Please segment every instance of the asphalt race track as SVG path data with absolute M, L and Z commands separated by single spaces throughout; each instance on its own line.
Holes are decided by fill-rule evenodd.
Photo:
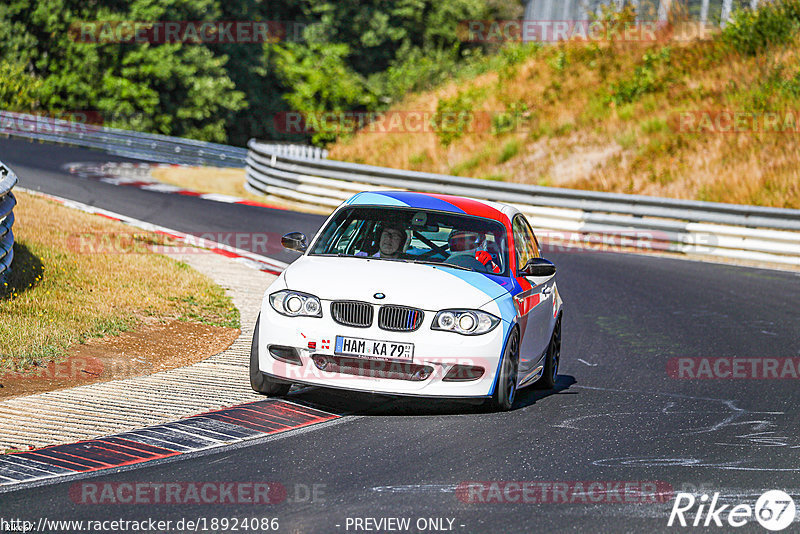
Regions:
M 469 405 L 342 393 L 309 387 L 288 395 L 293 401 L 345 416 L 335 421 L 234 447 L 53 484 L 0 493 L 0 516 L 31 520 L 171 520 L 173 532 L 196 529 L 175 529 L 177 520 L 205 521 L 209 531 L 232 532 L 232 523 L 212 529 L 211 518 L 278 518 L 277 532 L 625 532 L 658 531 L 767 532 L 752 517 L 744 528 L 667 526 L 677 492 L 719 494 L 719 505 L 753 504 L 765 490 L 779 489 L 791 494 L 800 508 L 800 382 L 797 377 L 749 379 L 680 379 L 677 366 L 702 360 L 742 358 L 748 372 L 764 359 L 780 358 L 796 367 L 800 357 L 800 278 L 797 274 L 637 255 L 582 251 L 551 253 L 565 305 L 562 362 L 556 391 L 522 390 L 511 413 L 483 413 Z M 105 184 L 65 174 L 60 167 L 67 162 L 119 160 L 100 152 L 0 139 L 0 159 L 12 167 L 20 178 L 20 186 L 76 200 L 185 232 L 313 232 L 323 220 L 318 216 L 220 203 Z M 108 483 L 173 484 L 177 483 L 277 482 L 286 496 L 271 504 L 252 504 L 239 497 L 225 504 L 164 503 L 94 504 L 84 502 L 91 491 L 122 487 Z M 408 518 L 410 527 L 384 522 L 388 518 Z M 515 492 L 513 482 L 538 491 Z M 800 530 L 800 514 L 786 532 Z M 292 254 L 283 251 L 274 257 L 291 262 Z

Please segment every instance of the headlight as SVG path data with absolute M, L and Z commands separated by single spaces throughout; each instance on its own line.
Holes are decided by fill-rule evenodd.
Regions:
M 431 329 L 438 330 L 449 331 L 465 335 L 478 335 L 487 333 L 494 329 L 502 320 L 488 313 L 477 310 L 443 310 L 438 312 L 433 321 Z
M 322 316 L 320 299 L 315 296 L 299 292 L 287 290 L 283 290 L 272 294 L 269 297 L 270 304 L 278 313 L 292 317 L 299 316 L 320 317 Z

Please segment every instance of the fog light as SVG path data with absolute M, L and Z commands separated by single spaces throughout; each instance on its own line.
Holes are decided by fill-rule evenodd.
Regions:
M 463 365 L 453 365 L 443 379 L 444 382 L 463 382 L 476 380 L 483 376 L 485 369 L 479 366 Z
M 268 348 L 270 355 L 277 360 L 296 365 L 302 365 L 302 361 L 296 349 L 295 348 L 286 346 L 270 345 Z
M 422 381 L 426 380 L 430 377 L 431 373 L 431 367 L 424 367 L 417 370 L 413 375 L 412 379 L 416 381 Z

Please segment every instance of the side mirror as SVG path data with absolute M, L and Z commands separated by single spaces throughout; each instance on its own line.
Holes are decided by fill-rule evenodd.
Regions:
M 283 236 L 281 239 L 282 246 L 287 249 L 303 253 L 307 250 L 308 246 L 305 234 L 298 232 L 293 232 Z
M 542 277 L 553 276 L 556 272 L 556 268 L 553 263 L 543 258 L 532 258 L 527 263 L 519 272 L 523 276 Z

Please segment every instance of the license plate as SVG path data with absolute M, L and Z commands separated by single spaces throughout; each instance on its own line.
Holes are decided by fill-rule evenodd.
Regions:
M 334 353 L 338 355 L 353 356 L 372 359 L 393 359 L 411 361 L 413 357 L 414 345 L 410 343 L 402 343 L 337 336 Z

